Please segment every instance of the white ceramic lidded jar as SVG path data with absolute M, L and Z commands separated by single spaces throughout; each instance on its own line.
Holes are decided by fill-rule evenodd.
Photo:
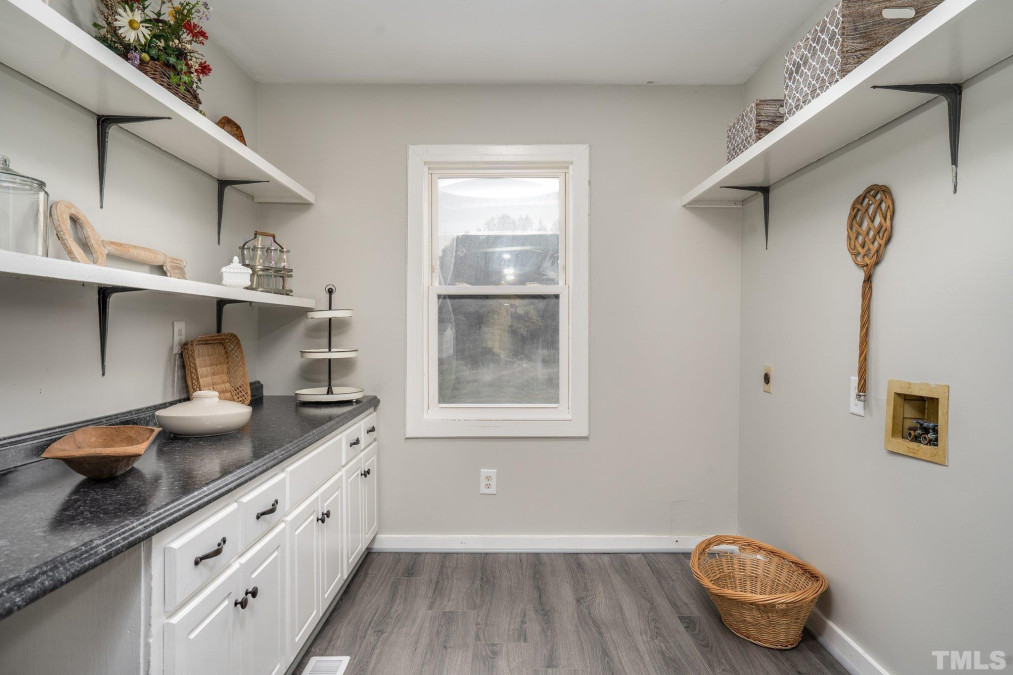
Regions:
M 190 401 L 183 402 L 155 412 L 157 423 L 167 431 L 175 435 L 191 437 L 220 435 L 236 431 L 247 423 L 252 415 L 252 408 L 234 401 L 221 401 L 217 391 L 202 391 L 193 392 Z
M 250 287 L 252 270 L 242 265 L 239 261 L 238 257 L 234 256 L 231 264 L 226 266 L 221 269 L 222 278 L 221 284 L 230 287 L 243 288 Z
M 48 208 L 48 196 L 45 183 L 12 170 L 8 158 L 0 154 L 0 248 L 20 253 L 43 256 L 48 255 L 48 240 L 46 228 L 46 221 Z

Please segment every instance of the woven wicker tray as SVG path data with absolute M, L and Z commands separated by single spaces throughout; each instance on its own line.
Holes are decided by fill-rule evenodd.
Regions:
M 185 366 L 188 391 L 191 397 L 195 391 L 206 390 L 217 391 L 221 399 L 233 401 L 247 405 L 251 399 L 247 366 L 241 343 L 237 335 L 230 333 L 218 333 L 199 337 L 185 344 L 182 351 Z

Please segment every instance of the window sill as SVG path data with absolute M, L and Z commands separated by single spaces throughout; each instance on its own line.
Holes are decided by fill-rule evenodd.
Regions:
M 426 420 L 406 423 L 405 438 L 485 438 L 489 437 L 502 438 L 585 438 L 589 436 L 589 426 L 587 421 L 572 420 L 528 420 L 506 421 L 450 420 Z

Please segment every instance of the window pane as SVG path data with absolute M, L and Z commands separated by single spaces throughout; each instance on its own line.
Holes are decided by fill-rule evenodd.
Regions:
M 559 296 L 439 296 L 438 319 L 438 379 L 440 404 L 559 404 Z
M 439 178 L 437 225 L 439 255 L 440 285 L 512 285 L 532 283 L 554 285 L 559 281 L 560 178 L 486 177 Z

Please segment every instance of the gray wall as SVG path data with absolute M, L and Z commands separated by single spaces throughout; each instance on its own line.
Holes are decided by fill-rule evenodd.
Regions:
M 1013 154 L 1013 63 L 1007 63 L 968 84 L 964 98 L 959 195 L 951 195 L 945 103 L 933 103 L 776 185 L 772 191 L 770 249 L 764 251 L 760 201 L 751 199 L 745 211 L 742 258 L 741 391 L 739 531 L 769 542 L 811 562 L 829 576 L 830 588 L 819 608 L 891 673 L 924 673 L 936 670 L 931 650 L 1002 650 L 1013 654 L 1013 608 L 1006 582 L 1013 553 L 1010 524 L 1013 502 L 1008 402 L 1013 371 L 1013 281 L 1008 257 L 1013 249 L 1013 225 L 1008 196 Z M 857 341 L 862 273 L 851 261 L 844 239 L 849 204 L 867 185 L 879 182 L 891 187 L 896 203 L 893 237 L 875 273 L 869 367 L 869 401 L 865 418 L 848 414 L 848 383 L 857 368 Z M 889 378 L 950 384 L 949 467 L 942 467 L 883 450 L 885 394 Z M 762 364 L 774 365 L 774 394 L 761 394 Z
M 0 436 L 185 396 L 182 368 L 171 355 L 172 320 L 185 320 L 189 338 L 214 331 L 214 301 L 143 293 L 114 297 L 109 342 L 108 376 L 100 378 L 96 289 L 64 284 L 0 279 L 0 410 Z M 215 180 L 120 129 L 112 130 L 104 210 L 99 209 L 94 115 L 0 65 L 0 153 L 9 155 L 16 170 L 47 182 L 51 200 L 68 200 L 80 206 L 104 238 L 157 248 L 187 260 L 189 279 L 218 283 L 220 267 L 230 261 L 237 245 L 255 229 L 255 206 L 250 198 L 229 190 L 221 248 L 215 240 L 216 188 Z M 242 123 L 252 146 L 257 140 L 256 84 L 211 44 L 207 54 L 216 71 L 206 80 L 205 109 L 213 120 L 225 112 Z M 226 329 L 240 334 L 253 378 L 257 376 L 256 311 L 240 304 L 226 309 Z M 65 3 L 58 8 L 82 23 L 86 21 L 83 10 L 76 15 Z M 50 256 L 66 258 L 57 242 L 52 243 Z M 132 267 L 131 263 L 110 258 L 109 266 Z
M 262 227 L 278 232 L 291 246 L 298 289 L 324 299 L 323 284 L 337 284 L 336 302 L 356 308 L 355 318 L 340 328 L 339 345 L 360 347 L 360 359 L 338 367 L 336 381 L 361 384 L 383 399 L 379 410 L 382 440 L 381 534 L 698 534 L 735 529 L 740 226 L 738 212 L 702 213 L 679 208 L 679 195 L 722 161 L 724 128 L 740 106 L 739 88 L 358 86 L 260 86 L 260 133 L 268 153 L 319 196 L 316 207 L 302 211 L 268 206 L 260 210 Z M 560 440 L 404 439 L 406 328 L 405 324 L 406 148 L 409 144 L 588 143 L 591 147 L 591 438 Z M 269 392 L 281 394 L 324 381 L 324 366 L 292 359 L 300 347 L 323 345 L 323 325 L 279 325 L 262 318 L 260 370 Z M 498 468 L 498 496 L 478 496 L 479 469 Z

